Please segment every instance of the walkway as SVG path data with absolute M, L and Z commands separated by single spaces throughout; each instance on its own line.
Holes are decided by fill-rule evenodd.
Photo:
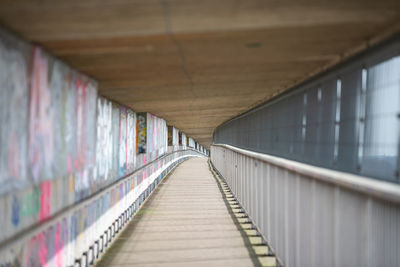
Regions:
M 227 200 L 225 200 L 217 181 L 209 170 L 207 159 L 203 158 L 194 158 L 183 163 L 175 169 L 172 173 L 154 192 L 98 264 L 98 266 L 223 266 L 249 266 L 260 265 L 260 260 L 265 264 L 265 259 L 268 258 L 270 264 L 273 257 L 261 257 L 257 257 L 252 243 L 262 242 L 258 236 L 259 241 L 250 240 L 240 226 L 239 222 L 247 222 L 246 218 L 238 219 L 233 216 Z M 267 246 L 257 246 L 262 249 Z

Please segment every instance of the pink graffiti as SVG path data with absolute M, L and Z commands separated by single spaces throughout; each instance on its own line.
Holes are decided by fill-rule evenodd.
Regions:
M 125 173 L 127 165 L 127 114 L 126 107 L 121 107 L 119 125 L 119 176 L 122 177 Z
M 28 241 L 26 247 L 26 255 L 25 266 L 34 267 L 39 265 L 38 263 L 36 264 L 34 257 L 34 250 L 36 241 L 36 237 L 33 237 L 29 240 Z
M 51 166 L 53 159 L 53 111 L 51 105 L 51 94 L 48 85 L 48 64 L 46 59 L 39 48 L 35 48 L 33 54 L 33 61 L 30 91 L 29 133 L 29 156 L 32 175 L 35 181 L 38 181 L 39 177 Z M 50 178 L 48 173 L 43 178 Z
M 77 135 L 76 148 L 77 154 L 75 160 L 75 170 L 81 170 L 84 168 L 86 161 L 86 134 L 85 130 L 86 124 L 86 111 L 87 89 L 88 81 L 84 82 L 79 77 L 76 82 L 76 92 L 75 111 L 77 122 L 77 127 L 76 131 Z
M 61 227 L 60 222 L 58 222 L 56 227 L 55 238 L 55 250 L 56 252 L 55 257 L 56 266 L 58 267 L 62 267 L 63 265 L 63 259 L 61 251 L 63 247 L 63 242 L 61 236 Z
M 41 186 L 40 199 L 40 204 L 39 221 L 42 221 L 49 217 L 51 212 L 51 182 L 47 181 L 43 182 L 42 182 Z
M 48 266 L 47 257 L 48 259 L 48 251 L 45 240 L 45 236 L 43 232 L 42 232 L 38 234 L 37 237 L 39 244 L 39 259 L 41 266 Z

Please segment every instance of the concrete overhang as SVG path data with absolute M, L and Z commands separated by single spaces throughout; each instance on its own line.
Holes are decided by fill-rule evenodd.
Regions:
M 146 111 L 166 119 L 168 124 L 173 125 L 208 147 L 211 142 L 213 129 L 226 120 L 276 95 L 399 31 L 400 0 L 277 1 L 255 0 L 143 0 L 139 1 L 117 0 L 110 1 L 88 0 L 48 0 L 38 1 L 26 0 L 18 1 L 1 1 L 0 20 L 5 26 L 25 38 L 42 46 L 74 67 L 98 80 L 100 94 L 126 105 L 139 112 Z

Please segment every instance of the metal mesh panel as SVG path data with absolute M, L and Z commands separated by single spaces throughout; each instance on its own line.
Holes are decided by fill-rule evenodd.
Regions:
M 265 104 L 239 117 L 233 119 L 218 127 L 214 133 L 214 143 L 227 144 L 246 149 L 269 154 L 328 168 L 349 172 L 384 180 L 399 183 L 400 109 L 400 58 L 399 54 L 400 42 L 398 38 L 385 46 L 380 47 L 307 84 L 299 87 L 291 92 Z
M 400 56 L 399 56 L 368 68 L 367 77 L 365 123 L 365 133 L 364 146 L 361 164 L 361 173 L 368 175 L 379 176 L 385 179 L 392 180 L 397 174 L 397 166 L 399 129 L 398 118 L 400 103 Z

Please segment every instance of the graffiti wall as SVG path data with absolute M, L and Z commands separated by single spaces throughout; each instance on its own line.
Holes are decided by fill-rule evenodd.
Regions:
M 146 141 L 147 143 L 147 114 L 145 113 L 138 113 L 137 116 L 137 141 L 138 153 L 143 154 L 141 153 L 146 153 L 147 149 Z
M 20 242 L 10 242 L 10 245 L 0 251 L 0 266 L 54 266 L 58 267 L 67 266 L 75 266 L 76 260 L 80 259 L 85 267 L 85 255 L 91 259 L 95 256 L 89 254 L 91 246 L 95 248 L 91 253 L 97 253 L 98 249 L 104 249 L 105 242 L 111 238 L 111 231 L 109 227 L 135 202 L 144 194 L 151 184 L 153 189 L 155 180 L 159 182 L 169 171 L 172 167 L 184 158 L 193 155 L 193 151 L 180 151 L 158 160 L 154 165 L 146 167 L 139 172 L 118 183 L 110 188 L 87 204 L 81 204 L 62 215 L 57 217 L 53 222 L 46 224 L 46 227 L 26 236 Z M 104 239 L 99 237 L 103 235 Z
M 168 126 L 168 146 L 178 146 L 179 144 L 179 130 L 172 126 Z
M 135 145 L 135 130 L 136 126 L 135 113 L 131 110 L 97 96 L 97 82 L 71 68 L 48 54 L 39 47 L 31 46 L 0 30 L 0 126 L 0 207 L 2 214 L 7 215 L 0 218 L 0 224 L 8 231 L 0 231 L 0 241 L 5 240 L 32 224 L 42 222 L 63 208 L 79 201 L 126 174 L 134 169 L 136 156 Z
M 148 160 L 152 159 L 163 154 L 167 152 L 168 142 L 168 129 L 165 120 L 153 115 L 149 113 L 137 113 L 137 134 L 138 136 L 137 141 L 138 153 L 142 154 L 144 153 L 148 154 L 145 156 L 141 156 Z
M 196 148 L 196 144 L 193 138 L 189 137 L 187 137 L 187 146 L 191 147 L 192 148 Z
M 135 149 L 136 144 L 135 139 L 136 141 L 136 119 L 135 113 L 125 107 L 121 107 L 120 119 L 119 130 L 119 177 L 126 175 L 130 171 L 134 169 L 135 160 L 136 156 L 136 147 Z
M 173 135 L 172 142 L 174 146 L 179 146 L 179 131 L 178 129 L 174 127 L 173 130 L 172 137 Z
M 127 111 L 125 107 L 121 107 L 120 117 L 119 122 L 119 176 L 121 177 L 126 173 L 127 165 Z
M 136 161 L 136 116 L 134 112 L 129 109 L 127 111 L 127 144 L 126 142 L 127 150 L 127 165 L 126 167 L 128 172 L 132 171 L 135 167 Z
M 168 126 L 168 146 L 172 146 L 173 144 L 173 129 L 174 127 L 172 126 Z
M 43 221 L 62 208 L 77 201 L 92 191 L 91 185 L 96 177 L 94 172 L 96 164 L 96 136 L 97 126 L 96 109 L 97 97 L 96 82 L 70 68 L 66 65 L 50 56 L 38 47 L 32 47 L 18 40 L 0 30 L 0 122 L 1 126 L 0 143 L 0 200 L 3 204 L 11 201 L 11 208 L 3 213 L 8 215 L 0 218 L 1 225 L 8 229 L 0 235 L 1 241 L 33 223 Z
M 12 40 L 5 41 L 1 37 L 0 45 L 0 125 L 7 125 L 7 127 L 0 127 L 0 193 L 9 192 L 12 188 L 22 186 L 28 182 L 27 169 L 28 164 L 27 153 L 27 130 L 28 114 L 26 108 L 28 105 L 28 68 L 27 59 L 29 55 L 27 54 L 28 47 L 21 45 L 15 47 Z M 20 52 L 16 49 L 22 50 Z
M 147 152 L 153 156 L 151 157 L 158 156 L 163 154 L 167 151 L 168 143 L 168 131 L 167 126 L 165 120 L 155 116 L 153 114 L 147 113 Z
M 183 146 L 185 148 L 187 145 L 187 138 L 185 134 L 186 133 L 180 132 L 179 133 L 179 145 Z
M 95 180 L 106 180 L 112 177 L 111 173 L 112 165 L 113 140 L 112 123 L 112 103 L 103 98 L 99 97 L 97 101 L 97 133 L 96 156 L 96 163 Z
M 3 253 L 1 246 L 23 231 L 43 224 L 60 212 L 90 197 L 95 193 L 125 176 L 167 151 L 168 133 L 165 120 L 148 113 L 135 114 L 131 109 L 98 96 L 97 85 L 95 81 L 71 68 L 39 47 L 29 45 L 0 29 L 0 215 L 0 267 L 4 263 L 3 259 L 7 258 L 7 266 L 45 266 L 50 262 L 50 266 L 64 266 L 74 253 L 81 253 L 81 248 L 92 242 L 88 234 L 82 242 L 80 235 L 99 224 L 99 220 L 109 213 L 111 208 L 136 187 L 147 186 L 147 178 L 163 166 L 161 163 L 147 168 L 120 188 L 114 189 L 89 205 L 63 218 L 46 230 L 32 236 L 14 248 Z M 174 144 L 178 141 L 177 131 L 174 127 L 172 135 Z

